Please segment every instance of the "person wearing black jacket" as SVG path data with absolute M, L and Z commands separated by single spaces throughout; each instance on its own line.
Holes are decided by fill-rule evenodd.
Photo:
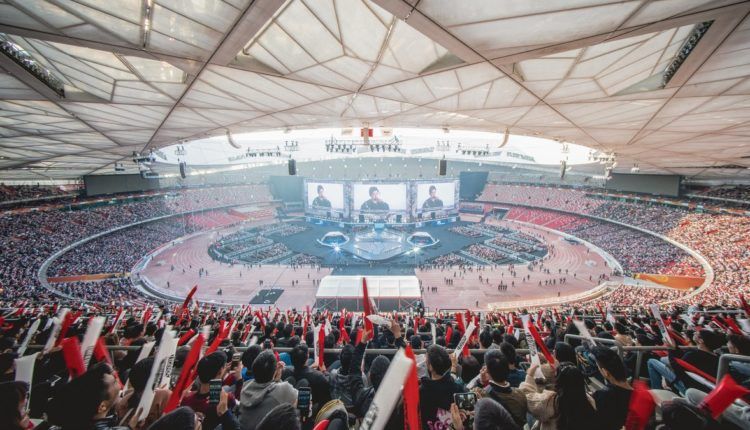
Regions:
M 420 409 L 423 428 L 434 428 L 437 421 L 450 423 L 450 410 L 453 399 L 455 393 L 463 392 L 462 388 L 458 385 L 450 372 L 452 363 L 448 352 L 442 347 L 438 345 L 431 345 L 427 350 L 426 362 L 429 376 L 421 378 L 420 385 Z
M 591 351 L 600 372 L 607 384 L 604 388 L 594 392 L 593 397 L 596 407 L 595 416 L 598 423 L 598 428 L 604 430 L 619 430 L 624 424 L 627 416 L 632 389 L 627 380 L 627 374 L 624 364 L 616 352 L 608 348 L 597 346 Z
M 353 412 L 356 417 L 360 419 L 364 418 L 381 383 L 390 364 L 390 360 L 386 357 L 382 355 L 378 355 L 372 362 L 366 376 L 369 386 L 365 386 L 362 371 L 362 363 L 368 341 L 371 339 L 371 333 L 364 329 L 361 342 L 355 347 L 349 371 L 349 384 L 350 392 L 353 404 Z M 400 401 L 396 406 L 386 426 L 386 429 L 396 429 L 400 430 L 404 428 L 403 419 L 403 407 Z M 403 339 L 399 343 L 400 335 L 400 329 L 396 340 L 399 347 L 403 347 Z
M 310 368 L 307 364 L 309 353 L 307 345 L 301 344 L 293 348 L 290 354 L 291 361 L 294 367 L 292 375 L 296 383 L 306 378 L 311 388 L 311 392 L 313 407 L 313 417 L 317 412 L 318 408 L 331 400 L 331 388 L 327 377 L 321 371 Z
M 669 349 L 668 365 L 663 360 L 652 359 L 648 360 L 648 367 L 651 389 L 662 389 L 662 378 L 681 394 L 685 392 L 686 388 L 692 385 L 691 378 L 687 377 L 681 367 L 673 359 L 679 358 L 710 375 L 716 374 L 718 367 L 719 358 L 713 351 L 721 347 L 723 343 L 723 336 L 710 330 L 705 329 L 695 332 L 693 339 L 698 348 L 686 351 L 683 355 L 679 349 Z

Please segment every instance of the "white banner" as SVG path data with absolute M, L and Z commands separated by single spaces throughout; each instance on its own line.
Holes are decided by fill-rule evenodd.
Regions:
M 665 343 L 671 346 L 674 346 L 674 342 L 669 335 L 661 315 L 659 307 L 657 304 L 650 304 L 649 307 L 653 315 L 656 320 L 663 339 Z
M 403 349 L 399 349 L 387 370 L 385 375 L 359 428 L 361 430 L 380 430 L 384 429 L 398 401 L 401 397 L 401 390 L 409 373 L 413 362 L 410 358 L 406 357 Z
M 26 405 L 27 411 L 30 404 L 31 389 L 35 365 L 39 352 L 15 359 L 15 381 L 24 382 L 28 384 L 29 388 Z
M 581 336 L 583 336 L 585 342 L 590 342 L 591 346 L 595 346 L 596 344 L 591 334 L 583 321 L 579 320 L 572 320 L 574 324 L 578 330 Z
M 32 337 L 37 330 L 40 324 L 40 319 L 36 319 L 32 324 L 26 334 L 23 341 L 20 346 L 17 353 L 19 357 L 23 357 L 23 356 Z
M 155 341 L 151 341 L 144 344 L 143 344 L 138 356 L 136 360 L 136 363 L 148 357 L 153 349 L 155 345 Z
M 391 326 L 391 321 L 388 319 L 379 315 L 373 314 L 365 317 L 369 320 L 374 324 L 382 326 L 389 327 Z
M 57 339 L 60 333 L 62 327 L 61 326 L 69 310 L 68 308 L 64 308 L 59 311 L 58 316 L 53 318 L 53 326 L 50 333 L 43 351 L 46 352 L 50 350 L 54 346 Z
M 471 322 L 466 329 L 464 334 L 460 340 L 454 351 L 457 357 L 461 352 L 465 344 L 467 343 L 475 328 L 475 326 L 473 322 Z
M 90 319 L 88 323 L 87 329 L 81 344 L 81 350 L 84 366 L 86 368 L 88 368 L 89 362 L 93 352 L 94 348 L 103 328 L 105 321 L 105 317 L 98 316 Z
M 147 383 L 138 406 L 142 410 L 139 419 L 145 419 L 149 412 L 153 402 L 155 390 L 165 385 L 169 386 L 169 381 L 170 377 L 165 375 L 171 375 L 176 348 L 179 340 L 172 329 L 169 326 L 163 333 Z

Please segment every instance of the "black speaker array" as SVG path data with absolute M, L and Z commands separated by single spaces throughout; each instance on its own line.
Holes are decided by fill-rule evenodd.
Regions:
M 186 178 L 186 168 L 187 170 L 186 161 L 185 163 L 184 161 L 179 163 L 179 167 L 180 173 L 181 178 L 184 179 Z
M 446 159 L 442 159 L 440 160 L 439 161 L 439 176 L 445 176 L 447 172 L 447 161 Z
M 296 160 L 292 159 L 289 159 L 288 162 L 288 171 L 289 175 L 296 175 L 297 173 L 296 164 Z

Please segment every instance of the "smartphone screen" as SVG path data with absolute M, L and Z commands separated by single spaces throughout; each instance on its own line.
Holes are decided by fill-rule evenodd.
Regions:
M 222 379 L 214 379 L 209 381 L 209 404 L 218 404 L 220 400 L 220 396 L 222 387 Z
M 475 393 L 454 393 L 454 402 L 458 407 L 460 409 L 468 411 L 473 411 L 477 400 Z
M 310 410 L 311 394 L 311 388 L 307 387 L 298 387 L 297 409 L 301 411 L 302 416 L 307 416 Z

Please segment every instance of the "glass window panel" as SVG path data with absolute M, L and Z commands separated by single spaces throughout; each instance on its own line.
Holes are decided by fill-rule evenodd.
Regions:
M 239 10 L 222 1 L 212 0 L 157 0 L 158 4 L 187 17 L 206 26 L 218 31 L 223 32 L 229 29 L 239 14 Z
M 262 46 L 258 43 L 254 43 L 247 53 L 252 56 L 252 57 L 282 74 L 285 75 L 290 73 L 289 69 L 275 58 Z
M 277 19 L 277 24 L 283 28 L 286 32 L 294 38 L 297 43 L 303 47 L 320 63 L 337 57 L 343 55 L 343 49 L 339 42 L 331 33 L 310 11 L 302 2 L 297 1 L 290 4 Z
M 546 12 L 591 6 L 595 6 L 614 1 L 614 0 L 603 1 L 599 0 L 559 0 L 538 2 L 532 1 L 504 1 L 501 8 L 495 0 L 473 0 L 462 4 L 460 8 L 456 7 L 455 0 L 428 0 L 419 3 L 418 9 L 442 25 L 449 26 L 480 21 L 500 19 L 531 14 L 538 14 Z
M 271 24 L 263 34 L 258 41 L 263 47 L 289 70 L 295 71 L 315 65 L 316 61 L 293 39 L 276 24 Z
M 374 14 L 361 1 L 341 0 L 336 0 L 336 8 L 340 17 L 344 17 L 344 19 L 339 20 L 341 28 L 342 37 L 344 45 L 355 53 L 359 58 L 370 61 L 376 61 L 386 34 L 386 28 Z M 362 30 L 367 28 L 367 32 Z
M 28 1 L 23 2 L 22 7 L 31 14 L 36 16 L 55 27 L 55 28 L 59 28 L 79 24 L 83 22 L 78 18 L 55 5 L 46 1 L 34 0 Z
M 46 26 L 40 23 L 25 13 L 10 5 L 6 4 L 0 4 L 0 23 L 26 28 L 41 30 L 49 30 Z
M 491 84 L 487 83 L 478 87 L 465 91 L 459 94 L 459 110 L 480 109 L 483 107 L 489 91 Z
M 75 0 L 76 3 L 84 4 L 110 15 L 135 23 L 140 22 L 142 4 L 143 4 L 142 0 L 119 0 L 115 1 L 107 0 Z M 65 2 L 66 4 L 73 2 Z
M 389 47 L 401 68 L 412 73 L 418 73 L 437 60 L 448 51 L 446 50 L 407 24 L 402 22 L 397 22 L 389 41 Z
M 187 18 L 170 10 L 155 4 L 152 19 L 152 23 L 153 29 L 163 34 L 184 42 L 188 44 L 206 49 L 214 48 L 223 34 L 219 32 Z
M 527 60 L 517 63 L 520 67 L 525 80 L 537 80 L 562 79 L 566 74 L 570 67 L 574 63 L 574 59 L 551 59 L 544 58 L 540 59 Z
M 152 60 L 140 57 L 131 57 L 124 57 L 143 78 L 149 81 L 165 82 L 180 83 L 184 81 L 185 77 L 185 72 L 165 61 Z
M 296 77 L 303 80 L 342 89 L 355 90 L 359 88 L 360 83 L 353 81 L 347 77 L 334 72 L 322 66 L 319 65 L 295 72 L 291 77 Z
M 128 0 L 124 2 L 103 2 L 99 6 L 106 4 L 116 5 L 120 12 L 120 18 L 113 16 L 109 11 L 106 13 L 100 11 L 83 5 L 71 2 L 67 2 L 61 5 L 66 8 L 68 8 L 85 17 L 87 21 L 94 25 L 98 28 L 100 33 L 109 33 L 133 44 L 138 44 L 140 41 L 140 5 L 135 9 L 130 10 L 128 15 L 128 8 L 132 7 L 133 0 Z M 132 21 L 127 21 L 121 18 L 126 15 Z
M 121 98 L 138 99 L 145 101 L 150 101 L 154 103 L 171 103 L 173 100 L 161 93 L 155 91 L 146 85 L 139 82 L 124 82 L 120 81 L 115 85 L 113 101 L 116 103 L 120 101 Z
M 472 87 L 498 78 L 502 76 L 500 72 L 494 67 L 486 63 L 480 63 L 478 64 L 462 67 L 455 70 L 457 74 L 460 83 L 463 89 L 467 89 Z
M 485 107 L 502 107 L 509 106 L 515 98 L 521 88 L 509 79 L 507 78 L 503 78 L 493 81 L 488 93 Z
M 379 86 L 406 79 L 415 78 L 414 74 L 380 64 L 376 67 L 365 86 L 366 87 L 370 87 Z
M 438 98 L 459 92 L 461 88 L 455 72 L 453 70 L 424 76 L 422 78 L 428 86 L 431 92 Z
M 336 14 L 332 0 L 304 0 L 303 2 L 330 31 L 335 35 L 340 38 L 340 32 L 338 26 Z
M 516 18 L 499 21 L 491 21 L 450 28 L 451 32 L 480 51 L 554 43 L 577 39 L 609 31 L 619 25 L 625 16 L 634 11 L 638 6 L 640 2 L 626 2 L 628 3 L 613 4 L 592 8 L 550 13 L 542 16 L 536 15 Z M 572 22 L 586 22 L 585 26 L 569 24 Z
M 188 44 L 169 36 L 162 34 L 159 32 L 152 29 L 150 33 L 148 46 L 153 50 L 166 53 L 177 56 L 183 56 L 191 58 L 203 59 L 208 57 L 209 51 L 202 47 L 198 47 Z

